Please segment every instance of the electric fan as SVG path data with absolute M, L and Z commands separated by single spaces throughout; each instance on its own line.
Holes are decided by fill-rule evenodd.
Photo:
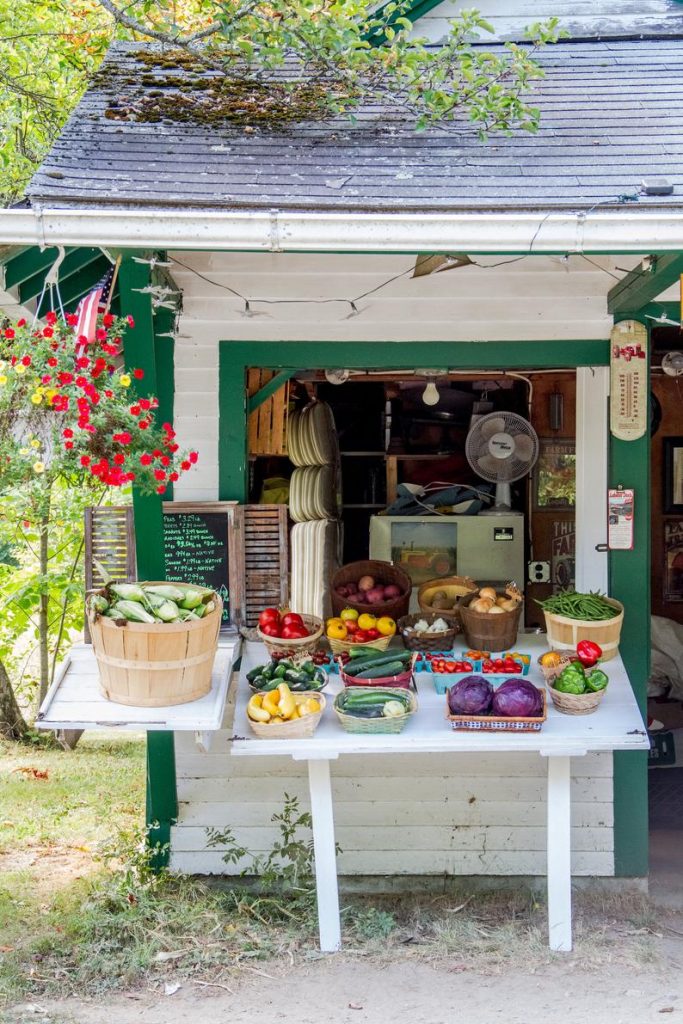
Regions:
M 496 484 L 495 502 L 494 507 L 479 514 L 511 514 L 511 483 L 524 477 L 531 469 L 538 458 L 539 444 L 537 434 L 529 422 L 516 413 L 501 411 L 486 415 L 477 420 L 467 436 L 465 448 L 466 457 L 474 472 L 484 480 Z

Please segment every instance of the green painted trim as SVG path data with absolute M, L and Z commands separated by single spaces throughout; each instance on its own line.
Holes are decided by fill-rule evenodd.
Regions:
M 659 318 L 664 313 L 667 318 L 680 323 L 681 310 L 681 306 L 679 302 L 673 301 L 665 301 L 659 302 L 655 301 L 646 305 L 639 310 L 634 312 L 626 312 L 619 315 L 618 319 L 638 319 L 646 322 L 648 317 Z M 650 330 L 658 324 L 648 321 Z
M 74 311 L 83 296 L 88 294 L 107 272 L 111 265 L 108 259 L 103 256 L 99 259 L 92 262 L 76 273 L 70 276 L 60 287 L 60 292 L 65 310 Z
M 241 351 L 241 359 L 233 354 L 233 344 L 221 342 L 219 349 L 219 439 L 218 448 L 219 470 L 219 499 L 245 503 L 248 497 L 247 467 L 248 463 L 247 454 L 248 428 L 246 405 L 246 384 L 244 356 L 245 352 Z M 256 343 L 244 346 L 256 354 L 255 365 L 259 365 L 258 354 L 262 345 Z
M 4 288 L 9 289 L 15 287 L 41 271 L 47 271 L 57 258 L 59 249 L 55 246 L 51 246 L 41 251 L 38 246 L 31 246 L 8 258 L 4 264 Z M 67 250 L 67 254 L 72 250 Z
M 635 488 L 634 518 L 634 546 L 632 551 L 612 551 L 609 555 L 609 593 L 625 604 L 625 616 L 620 645 L 620 651 L 642 713 L 646 715 L 646 699 L 650 657 L 650 575 L 651 569 L 650 528 L 650 439 L 649 426 L 646 435 L 637 441 L 625 442 L 611 437 L 609 478 L 611 487 L 620 486 Z M 614 756 L 614 841 L 615 875 L 624 877 L 646 876 L 648 870 L 648 809 L 647 754 L 639 752 L 616 752 Z
M 173 423 L 174 415 L 175 377 L 174 357 L 175 339 L 171 337 L 159 337 L 160 334 L 167 334 L 173 330 L 175 319 L 175 315 L 173 311 L 165 309 L 160 309 L 155 313 L 154 320 L 155 337 L 154 342 L 157 385 L 157 396 L 159 403 L 157 418 L 160 423 L 166 422 Z M 173 484 L 169 483 L 163 498 L 168 501 L 173 500 Z
M 279 372 L 254 395 L 247 399 L 247 414 L 249 415 L 257 409 L 274 394 L 289 380 L 296 371 L 287 369 Z
M 625 310 L 640 310 L 678 280 L 683 271 L 683 254 L 678 252 L 660 254 L 654 257 L 654 266 L 652 271 L 633 270 L 610 289 L 607 299 L 608 311 L 623 319 Z
M 60 292 L 62 296 L 73 291 L 73 277 L 89 266 L 102 261 L 103 255 L 99 249 L 89 248 L 78 248 L 69 251 L 59 268 L 58 281 Z M 48 268 L 42 269 L 19 284 L 19 297 L 21 302 L 26 302 L 38 296 L 42 290 Z M 94 278 L 93 285 L 103 275 L 104 271 L 98 277 Z
M 151 282 L 150 265 L 134 262 L 133 257 L 143 253 L 127 251 L 122 260 L 119 272 L 119 283 L 122 311 L 134 317 L 135 326 L 124 334 L 124 357 L 127 370 L 138 367 L 144 370 L 144 392 L 157 395 L 157 375 L 155 326 L 151 294 L 140 294 Z M 177 816 L 177 791 L 173 732 L 147 732 L 147 805 L 148 843 L 152 846 L 166 847 L 155 854 L 154 863 L 158 869 L 167 866 L 170 856 L 170 829 Z M 163 528 L 162 499 L 160 495 L 141 495 L 134 487 L 133 494 L 137 571 L 139 579 L 160 580 L 165 579 L 165 560 L 162 542 Z
M 394 25 L 398 17 L 404 17 L 414 23 L 433 9 L 441 4 L 444 0 L 407 0 L 394 14 L 387 23 L 390 27 Z M 385 32 L 378 30 L 376 32 L 368 33 L 363 38 L 374 46 L 382 45 L 387 42 Z M 373 17 L 382 17 L 384 11 L 388 4 L 384 3 L 374 13 Z

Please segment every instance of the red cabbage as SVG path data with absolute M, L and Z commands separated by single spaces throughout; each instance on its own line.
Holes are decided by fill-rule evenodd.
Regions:
M 490 681 L 479 675 L 469 675 L 455 683 L 448 691 L 448 702 L 451 713 L 456 714 L 474 715 L 487 714 L 490 710 L 493 691 Z
M 506 679 L 494 692 L 492 702 L 492 714 L 503 717 L 540 717 L 542 710 L 542 695 L 538 688 L 528 681 L 519 677 Z

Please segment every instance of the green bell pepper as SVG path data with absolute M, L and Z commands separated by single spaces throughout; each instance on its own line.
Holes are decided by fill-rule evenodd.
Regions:
M 556 690 L 560 692 L 575 694 L 581 694 L 585 692 L 586 688 L 586 681 L 585 674 L 582 667 L 574 662 L 564 668 L 562 673 L 558 676 L 553 685 Z
M 608 677 L 605 672 L 599 669 L 594 669 L 586 675 L 586 684 L 589 691 L 598 692 L 606 688 L 608 681 Z

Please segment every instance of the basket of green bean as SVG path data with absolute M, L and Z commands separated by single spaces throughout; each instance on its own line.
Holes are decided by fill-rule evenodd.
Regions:
M 549 647 L 558 650 L 574 650 L 581 640 L 595 641 L 603 649 L 602 662 L 617 656 L 624 611 L 623 605 L 618 601 L 596 592 L 583 593 L 571 590 L 564 590 L 542 601 L 538 602 L 544 613 Z

